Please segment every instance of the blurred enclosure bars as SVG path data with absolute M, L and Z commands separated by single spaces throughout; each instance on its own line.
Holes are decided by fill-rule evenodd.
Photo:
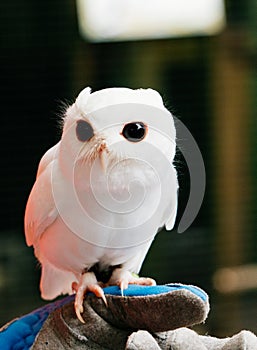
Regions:
M 151 87 L 160 91 L 171 110 L 189 129 L 198 143 L 204 157 L 207 175 L 207 190 L 201 210 L 193 224 L 184 234 L 161 232 L 157 237 L 146 259 L 142 273 L 156 278 L 159 283 L 174 281 L 196 284 L 210 293 L 211 311 L 207 322 L 200 331 L 219 336 L 230 335 L 245 327 L 257 332 L 257 253 L 256 249 L 257 147 L 257 127 L 255 111 L 257 86 L 256 80 L 257 14 L 257 4 L 255 0 L 226 1 L 216 30 L 192 29 L 178 32 L 160 33 L 157 28 L 143 39 L 138 37 L 92 40 L 91 36 L 82 35 L 80 2 L 62 0 L 37 2 L 30 0 L 2 1 L 0 6 L 1 46 L 0 64 L 1 74 L 1 173 L 0 268 L 0 324 L 4 323 L 45 303 L 40 298 L 38 288 L 40 270 L 30 249 L 26 247 L 23 232 L 23 218 L 26 201 L 34 180 L 39 159 L 46 150 L 57 141 L 60 136 L 57 118 L 62 112 L 63 102 L 70 103 L 84 86 L 89 85 L 95 90 L 110 86 Z M 179 150 L 176 162 L 179 174 L 180 188 L 178 222 L 186 205 L 190 186 L 188 171 Z M 188 15 L 188 8 L 185 4 L 181 11 Z M 155 5 L 148 1 L 145 7 Z M 120 16 L 124 15 L 120 8 Z

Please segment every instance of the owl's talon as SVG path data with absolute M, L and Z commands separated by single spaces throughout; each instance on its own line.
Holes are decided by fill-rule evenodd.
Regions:
M 77 316 L 78 319 L 83 323 L 85 323 L 85 321 L 82 316 L 82 314 L 84 310 L 83 306 L 81 305 L 76 305 L 76 302 L 75 304 L 75 312 Z
M 128 287 L 128 281 L 124 279 L 122 279 L 118 284 L 121 291 L 121 295 L 123 298 L 124 294 L 124 289 L 127 289 Z
M 81 314 L 82 314 L 84 310 L 83 303 L 84 299 L 84 295 L 88 292 L 90 292 L 94 293 L 97 297 L 102 299 L 106 306 L 107 306 L 107 302 L 103 289 L 99 286 L 96 278 L 93 272 L 85 272 L 81 277 L 79 283 L 75 282 L 72 283 L 72 289 L 76 292 L 75 303 L 74 301 L 75 312 L 77 316 L 78 319 L 83 323 L 85 323 L 84 319 L 83 319 Z
M 126 270 L 122 268 L 119 268 L 115 269 L 111 277 L 109 284 L 112 285 L 118 285 L 120 289 L 121 293 L 121 296 L 124 296 L 124 290 L 128 288 L 129 284 L 141 285 L 148 286 L 152 286 L 156 285 L 156 281 L 154 279 L 145 277 L 135 277 L 131 272 Z
M 105 295 L 103 295 L 102 299 L 106 307 L 108 307 L 108 305 Z
M 98 285 L 92 285 L 94 286 L 89 286 L 90 288 L 89 290 L 94 293 L 97 297 L 102 299 L 106 306 L 106 307 L 108 306 L 107 302 L 103 289 Z
M 76 291 L 76 295 L 74 304 L 75 312 L 77 316 L 78 319 L 83 323 L 85 323 L 84 319 L 83 319 L 81 314 L 83 313 L 84 309 L 83 305 L 84 293 L 87 291 L 81 285 L 79 288 L 78 283 L 77 286 L 73 289 Z

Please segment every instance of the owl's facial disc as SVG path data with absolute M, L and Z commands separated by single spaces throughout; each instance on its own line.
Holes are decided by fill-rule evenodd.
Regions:
M 80 119 L 76 122 L 76 126 L 75 130 L 77 139 L 82 145 L 79 158 L 84 162 L 92 162 L 98 158 L 104 171 L 107 168 L 109 163 L 111 164 L 114 160 L 120 159 L 121 155 L 120 150 L 111 150 L 107 147 L 107 143 L 104 135 L 99 134 L 94 132 L 92 125 L 86 119 Z M 146 136 L 148 131 L 148 126 L 144 122 L 140 121 L 133 121 L 123 125 L 120 134 L 127 141 L 134 143 L 138 143 L 143 140 Z M 122 155 L 126 158 L 126 154 Z

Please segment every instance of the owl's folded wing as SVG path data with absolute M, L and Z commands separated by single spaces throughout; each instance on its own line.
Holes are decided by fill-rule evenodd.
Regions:
M 40 173 L 33 187 L 28 200 L 25 213 L 25 220 L 24 220 L 26 240 L 27 244 L 30 246 L 35 244 L 42 234 L 55 220 L 58 216 L 58 212 L 55 205 L 52 190 L 51 175 L 52 171 L 52 167 L 55 160 L 52 160 Z
M 176 218 L 177 210 L 177 200 L 173 205 L 172 210 L 165 224 L 166 229 L 168 230 L 172 230 L 174 226 Z
M 40 175 L 48 166 L 54 159 L 56 159 L 58 152 L 60 144 L 60 142 L 58 142 L 58 143 L 48 150 L 47 151 L 43 156 L 40 161 L 37 172 L 36 178 L 38 178 Z
M 179 186 L 178 185 L 177 174 L 175 168 L 172 168 L 172 176 L 170 177 L 169 184 L 166 190 L 170 189 L 169 203 L 168 207 L 166 211 L 167 215 L 165 221 L 165 226 L 167 230 L 171 230 L 174 226 L 176 218 L 178 205 L 178 190 Z

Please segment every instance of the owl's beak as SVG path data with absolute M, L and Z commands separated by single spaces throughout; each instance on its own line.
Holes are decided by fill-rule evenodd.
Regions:
M 99 151 L 100 161 L 101 166 L 104 173 L 106 172 L 107 164 L 107 157 L 108 149 L 105 141 L 102 141 L 100 146 L 98 150 Z

